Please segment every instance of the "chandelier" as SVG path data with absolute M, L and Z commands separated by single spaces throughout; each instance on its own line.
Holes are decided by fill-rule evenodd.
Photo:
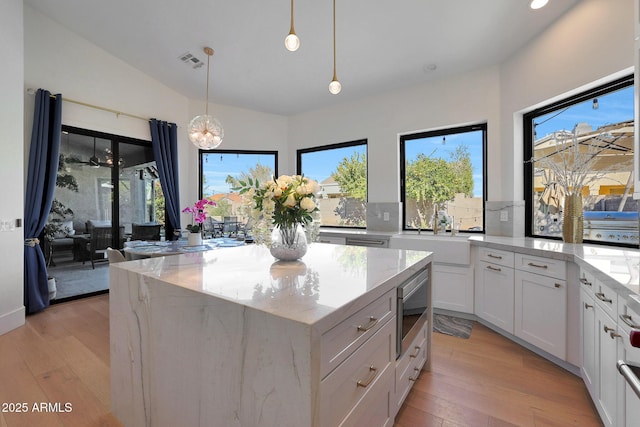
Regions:
M 210 57 L 214 54 L 214 50 L 208 46 L 203 49 L 207 56 L 207 73 L 206 96 L 206 102 L 205 115 L 198 115 L 191 120 L 188 127 L 188 131 L 189 139 L 194 145 L 200 149 L 213 149 L 219 146 L 222 142 L 224 134 L 224 130 L 219 120 L 208 114 L 209 98 L 209 85 Z

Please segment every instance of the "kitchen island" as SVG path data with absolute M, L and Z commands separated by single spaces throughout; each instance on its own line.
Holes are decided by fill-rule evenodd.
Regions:
M 266 248 L 254 245 L 121 263 L 110 266 L 111 401 L 113 414 L 126 426 L 332 426 L 340 424 L 392 425 L 397 407 L 394 392 L 396 360 L 396 287 L 420 271 L 430 268 L 431 252 L 359 247 L 314 243 L 302 261 L 288 263 L 276 262 Z

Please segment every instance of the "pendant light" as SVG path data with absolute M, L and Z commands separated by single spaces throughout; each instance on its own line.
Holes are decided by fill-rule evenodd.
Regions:
M 337 78 L 336 69 L 336 14 L 335 10 L 336 0 L 333 0 L 333 78 L 329 85 L 329 90 L 331 94 L 336 94 L 340 93 L 341 89 L 341 85 Z
M 206 102 L 205 115 L 200 115 L 193 118 L 189 124 L 188 129 L 189 140 L 196 146 L 201 149 L 213 149 L 219 146 L 223 140 L 224 132 L 221 123 L 215 118 L 207 113 L 209 104 L 208 98 L 209 92 L 209 81 L 210 59 L 214 52 L 213 48 L 205 47 L 204 50 L 207 56 L 207 74 L 206 97 Z
M 295 51 L 299 48 L 300 44 L 300 40 L 296 34 L 294 28 L 294 0 L 291 0 L 291 19 L 290 30 L 289 34 L 285 37 L 285 46 L 287 50 L 291 51 Z

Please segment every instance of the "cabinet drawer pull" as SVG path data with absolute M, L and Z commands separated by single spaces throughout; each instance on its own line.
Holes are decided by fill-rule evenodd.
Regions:
M 487 265 L 487 269 L 490 269 L 491 270 L 500 272 L 501 270 L 501 268 L 491 266 L 490 264 L 488 267 Z
M 364 326 L 358 325 L 357 328 L 358 331 L 365 332 L 369 330 L 375 326 L 378 322 L 379 320 L 373 316 L 370 316 L 369 318 L 369 322 L 368 324 Z
M 610 335 L 611 339 L 620 338 L 621 336 L 621 335 L 614 332 L 610 332 Z
M 555 288 L 561 288 L 562 286 L 560 283 L 556 283 L 554 284 Z
M 585 278 L 581 278 L 579 279 L 580 283 L 581 283 L 588 286 L 592 286 L 592 283 L 590 282 Z
M 604 328 L 603 327 L 605 333 L 609 333 L 610 332 L 615 331 L 615 328 L 611 328 L 605 325 Z
M 357 381 L 357 386 L 365 388 L 368 387 L 375 378 L 377 375 L 377 368 L 374 368 L 376 367 L 372 365 L 369 367 L 370 375 L 368 379 L 364 381 L 361 380 Z
M 493 258 L 496 259 L 502 259 L 503 257 L 498 255 L 494 255 L 490 253 L 486 255 L 488 256 L 487 257 Z
M 411 358 L 415 358 L 419 356 L 421 348 L 420 346 L 415 346 L 415 352 L 412 354 L 408 356 Z
M 532 267 L 547 269 L 548 267 L 547 265 L 543 265 L 537 264 L 530 262 L 527 264 Z
M 586 309 L 593 308 L 593 305 L 587 304 L 589 303 L 584 303 L 584 308 Z
M 606 297 L 604 293 L 595 293 L 595 296 L 600 300 L 607 303 L 612 303 L 612 300 L 607 298 Z
M 636 329 L 640 329 L 640 325 L 639 325 L 632 321 L 632 316 L 627 314 L 623 314 L 625 315 L 620 315 L 619 318 L 626 324 L 632 328 Z
M 414 368 L 415 376 L 413 377 L 408 377 L 409 381 L 416 381 L 419 377 L 420 373 L 420 369 L 418 368 Z

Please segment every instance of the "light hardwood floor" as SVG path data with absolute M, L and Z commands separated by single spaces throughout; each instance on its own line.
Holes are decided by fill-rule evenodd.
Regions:
M 481 325 L 475 324 L 471 338 L 467 340 L 434 333 L 432 371 L 422 373 L 396 419 L 395 427 L 438 426 L 463 427 L 494 426 L 600 426 L 597 416 L 581 380 Z M 0 336 L 0 403 L 13 411 L 0 412 L 0 427 L 29 426 L 47 427 L 51 426 L 106 427 L 122 426 L 109 412 L 109 355 L 108 294 L 54 305 L 39 314 L 28 316 L 26 325 Z M 33 406 L 42 402 L 56 404 L 64 411 L 66 402 L 71 404 L 71 412 L 35 412 Z M 27 403 L 27 412 L 17 412 L 8 405 Z

